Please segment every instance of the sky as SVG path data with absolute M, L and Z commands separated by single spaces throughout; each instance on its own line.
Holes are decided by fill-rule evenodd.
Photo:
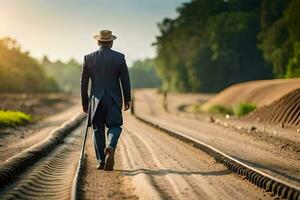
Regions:
M 126 60 L 130 66 L 134 60 L 147 58 L 151 58 L 155 56 L 155 48 L 151 46 L 159 32 L 157 27 L 157 23 L 162 21 L 166 17 L 173 18 L 177 16 L 176 8 L 188 0 L 0 0 L 0 38 L 8 36 L 16 39 L 21 46 L 23 50 L 29 51 L 31 55 L 37 58 L 47 55 L 53 61 L 59 59 L 66 61 L 73 57 L 78 61 L 82 62 L 83 56 L 98 49 L 96 42 L 92 37 L 103 29 L 107 29 L 112 30 L 114 35 L 118 37 L 114 44 L 113 49 L 120 51 L 126 55 Z

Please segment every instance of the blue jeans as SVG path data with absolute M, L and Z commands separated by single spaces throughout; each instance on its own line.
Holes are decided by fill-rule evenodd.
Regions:
M 94 133 L 94 144 L 97 161 L 100 163 L 105 161 L 104 149 L 108 146 L 113 147 L 111 148 L 116 149 L 117 145 L 122 129 L 121 127 L 123 122 L 121 109 L 112 97 L 106 92 L 105 93 L 100 100 L 95 114 L 93 118 L 92 124 Z M 107 133 L 107 138 L 105 132 L 105 126 L 108 128 Z

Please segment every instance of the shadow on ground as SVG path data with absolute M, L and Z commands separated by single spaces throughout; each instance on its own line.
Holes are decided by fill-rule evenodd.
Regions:
M 130 170 L 115 170 L 123 173 L 127 176 L 133 176 L 137 175 L 141 173 L 152 175 L 163 176 L 163 175 L 172 174 L 182 175 L 189 176 L 193 175 L 212 176 L 219 176 L 226 175 L 231 173 L 232 172 L 228 170 L 216 171 L 201 172 L 195 171 L 180 171 L 168 169 L 165 169 L 153 170 L 141 168 L 142 169 Z

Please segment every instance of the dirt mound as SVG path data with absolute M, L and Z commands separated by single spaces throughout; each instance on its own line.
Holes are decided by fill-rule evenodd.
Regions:
M 271 103 L 296 89 L 300 88 L 300 79 L 299 78 L 295 79 L 278 79 L 270 80 L 252 81 L 233 85 L 220 92 L 220 93 L 213 98 L 202 106 L 203 111 L 207 111 L 212 105 L 222 105 L 230 107 L 234 106 L 240 103 L 248 103 L 255 104 L 257 108 L 264 107 L 262 106 L 270 105 Z
M 277 100 L 268 106 L 265 106 L 251 113 L 247 116 L 244 119 L 255 120 L 268 123 L 280 124 L 282 126 L 293 126 L 300 127 L 300 88 L 299 88 L 288 94 L 278 100 Z

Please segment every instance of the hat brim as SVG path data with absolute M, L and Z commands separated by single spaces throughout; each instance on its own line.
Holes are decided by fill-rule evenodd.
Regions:
M 92 37 L 94 38 L 94 39 L 98 41 L 112 41 L 116 39 L 117 39 L 117 37 L 113 35 L 109 38 L 101 38 L 101 36 L 100 35 L 96 35 Z

